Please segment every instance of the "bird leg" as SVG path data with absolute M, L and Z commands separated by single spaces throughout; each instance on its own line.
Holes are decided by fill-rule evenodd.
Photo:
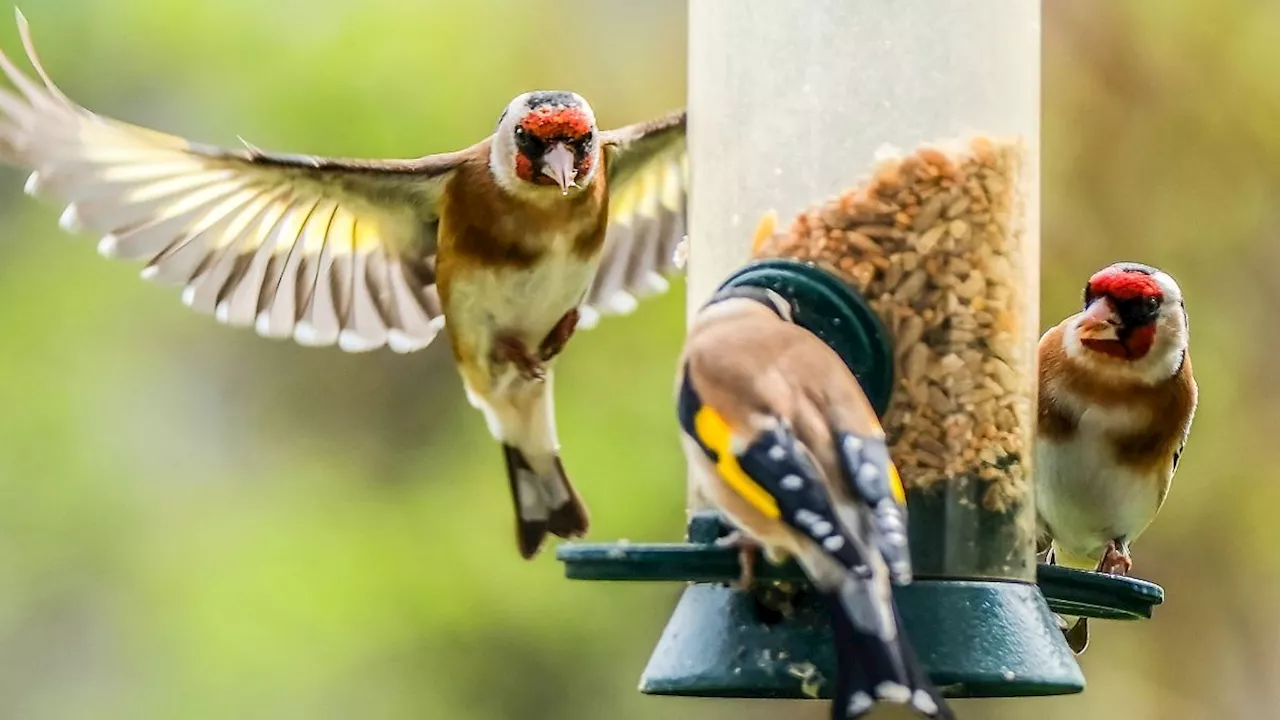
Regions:
M 728 535 L 718 539 L 715 543 L 717 547 L 737 549 L 740 568 L 740 574 L 735 587 L 741 591 L 751 590 L 755 582 L 755 566 L 762 547 L 740 531 L 735 530 Z
M 552 359 L 562 352 L 567 343 L 574 333 L 580 317 L 579 310 L 575 307 L 565 314 L 550 331 L 539 347 L 539 355 L 544 362 Z
M 1108 543 L 1098 567 L 1099 572 L 1122 576 L 1127 576 L 1132 566 L 1132 560 L 1129 553 L 1128 543 L 1122 538 L 1117 538 Z
M 492 354 L 495 360 L 501 362 L 508 362 L 514 365 L 524 378 L 531 380 L 544 380 L 546 372 L 542 362 L 530 352 L 525 343 L 519 338 L 509 334 L 498 334 L 494 339 L 494 344 Z

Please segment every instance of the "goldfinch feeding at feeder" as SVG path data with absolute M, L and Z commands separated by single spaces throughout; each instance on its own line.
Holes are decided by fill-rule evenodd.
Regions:
M 664 289 L 675 245 L 683 235 L 685 168 L 685 112 L 610 131 L 600 131 L 588 102 L 572 92 L 544 91 L 522 93 L 505 108 L 494 133 L 466 149 L 407 160 L 360 160 L 268 153 L 253 147 L 231 150 L 197 144 L 91 113 L 57 90 L 37 60 L 25 20 L 17 15 L 22 41 L 41 81 L 35 83 L 0 54 L 0 65 L 18 92 L 0 90 L 0 160 L 32 171 L 25 190 L 63 202 L 62 228 L 95 232 L 104 257 L 146 261 L 142 277 L 181 286 L 185 304 L 230 326 L 254 327 L 260 335 L 357 352 L 388 346 L 399 353 L 423 349 L 445 327 L 471 403 L 485 414 L 492 435 L 502 443 L 518 518 L 518 543 L 523 557 L 535 556 L 547 532 L 566 538 L 586 533 L 588 516 L 561 467 L 552 406 L 551 366 L 578 326 L 591 326 L 600 313 L 629 311 L 637 296 Z
M 1042 550 L 1047 550 L 1049 563 L 1127 576 L 1132 564 L 1130 546 L 1152 522 L 1165 500 L 1189 434 L 1198 398 L 1188 347 L 1188 320 L 1181 290 L 1170 274 L 1143 264 L 1123 262 L 1101 269 L 1090 278 L 1084 290 L 1084 309 L 1045 333 L 1039 344 L 1039 412 L 1034 471 Z M 1075 652 L 1083 652 L 1088 640 L 1087 620 L 1079 619 L 1068 630 L 1068 640 Z
M 678 411 L 685 452 L 691 462 L 699 491 L 738 528 L 737 538 L 743 559 L 743 585 L 751 585 L 751 550 L 759 546 L 773 563 L 794 557 L 826 601 L 832 620 L 838 660 L 832 716 L 837 719 L 862 717 L 880 702 L 903 703 L 930 717 L 954 717 L 915 657 L 893 601 L 890 584 L 911 582 L 903 491 L 874 411 L 841 358 L 816 336 L 792 322 L 792 309 L 786 299 L 767 289 L 744 286 L 719 291 L 695 317 L 684 348 L 678 382 Z

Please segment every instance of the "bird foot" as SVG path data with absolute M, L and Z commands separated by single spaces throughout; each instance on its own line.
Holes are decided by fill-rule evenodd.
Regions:
M 539 356 L 543 362 L 548 361 L 560 354 L 574 333 L 579 321 L 580 314 L 578 308 L 573 308 L 560 319 L 539 346 Z
M 748 591 L 755 585 L 755 568 L 761 549 L 760 545 L 740 531 L 733 531 L 728 535 L 718 539 L 715 543 L 717 547 L 737 549 L 740 568 L 740 575 L 734 586 L 741 591 Z
M 508 362 L 515 366 L 522 376 L 528 380 L 540 381 L 545 380 L 546 370 L 542 362 L 530 352 L 525 343 L 519 338 L 509 335 L 500 335 L 495 338 L 493 353 L 494 359 L 500 362 Z
M 1113 540 L 1108 543 L 1098 567 L 1098 572 L 1122 576 L 1127 576 L 1132 566 L 1132 560 L 1129 554 L 1127 544 Z

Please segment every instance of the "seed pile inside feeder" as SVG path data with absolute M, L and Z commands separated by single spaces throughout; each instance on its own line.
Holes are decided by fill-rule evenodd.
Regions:
M 785 257 L 814 261 L 833 269 L 860 290 L 895 338 L 895 385 L 884 425 L 902 476 L 907 485 L 925 490 L 946 482 L 984 481 L 983 505 L 999 512 L 1026 500 L 1028 464 L 1034 415 L 1035 274 L 1028 270 L 1039 259 L 1024 247 L 1025 220 L 1018 186 L 1022 151 L 1018 144 L 979 137 L 942 146 L 925 146 L 908 155 L 882 158 L 869 181 L 799 215 L 787 231 L 761 240 L 754 253 L 758 257 Z

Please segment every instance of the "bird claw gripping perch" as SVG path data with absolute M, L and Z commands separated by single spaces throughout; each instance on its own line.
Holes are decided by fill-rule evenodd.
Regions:
M 1122 576 L 1127 576 L 1132 566 L 1132 560 L 1128 550 L 1128 544 L 1122 540 L 1112 540 L 1108 544 L 1098 567 L 1098 572 Z

